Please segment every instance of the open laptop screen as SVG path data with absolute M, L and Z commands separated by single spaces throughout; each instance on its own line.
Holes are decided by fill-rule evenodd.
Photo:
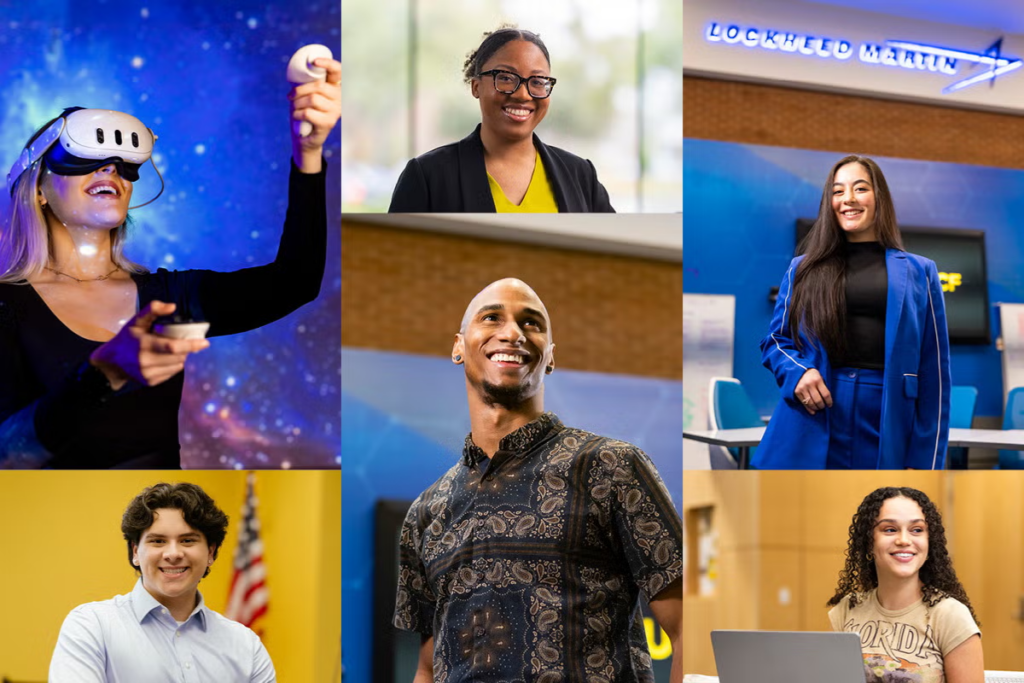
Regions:
M 720 683 L 857 683 L 865 683 L 864 666 L 859 635 L 854 633 L 832 632 L 793 632 L 717 630 L 711 633 L 712 641 Z

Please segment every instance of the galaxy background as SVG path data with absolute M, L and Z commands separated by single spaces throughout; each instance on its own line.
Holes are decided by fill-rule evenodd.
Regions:
M 166 192 L 154 203 L 131 213 L 135 225 L 126 252 L 148 268 L 236 270 L 274 260 L 286 208 L 290 150 L 286 65 L 295 50 L 308 43 L 324 43 L 340 59 L 340 3 L 237 0 L 230 2 L 94 0 L 89 2 L 0 0 L 0 164 L 4 177 L 31 133 L 67 106 L 116 109 L 137 116 L 158 135 L 154 159 L 166 181 Z M 336 129 L 327 142 L 329 244 L 327 269 L 319 298 L 277 323 L 248 333 L 213 339 L 211 348 L 190 358 L 179 420 L 183 468 L 340 468 L 340 260 L 340 198 L 340 135 Z M 135 187 L 134 204 L 146 201 L 159 191 L 159 181 L 148 163 Z M 7 216 L 9 196 L 0 192 L 0 215 Z

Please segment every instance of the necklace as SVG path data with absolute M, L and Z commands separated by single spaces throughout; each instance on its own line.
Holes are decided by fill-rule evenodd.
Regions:
M 80 283 L 89 282 L 103 281 L 108 279 L 115 273 L 123 269 L 119 266 L 117 266 L 105 275 L 104 275 L 93 278 L 80 279 L 56 269 L 48 267 L 44 267 L 44 269 L 54 273 L 57 275 L 61 275 Z

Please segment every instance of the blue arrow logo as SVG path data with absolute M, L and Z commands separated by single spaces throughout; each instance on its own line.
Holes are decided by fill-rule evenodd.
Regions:
M 1003 38 L 1000 38 L 982 52 L 973 52 L 906 41 L 885 41 L 889 47 L 971 62 L 972 68 L 985 67 L 983 71 L 953 83 L 942 90 L 945 95 L 987 81 L 993 86 L 996 78 L 1024 66 L 1024 60 L 1016 57 L 1007 57 L 1001 53 Z

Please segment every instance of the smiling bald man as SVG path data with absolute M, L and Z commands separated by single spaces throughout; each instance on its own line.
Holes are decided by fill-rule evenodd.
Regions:
M 551 319 L 543 302 L 525 282 L 509 278 L 490 283 L 470 301 L 452 349 L 452 363 L 464 367 L 471 426 L 460 461 L 415 500 L 406 517 L 401 536 L 399 581 L 394 624 L 423 636 L 415 682 L 534 681 L 540 683 L 652 681 L 652 664 L 638 605 L 641 591 L 676 651 L 681 649 L 681 521 L 649 456 L 633 445 L 563 425 L 554 414 L 544 411 L 544 377 L 555 369 Z M 682 681 L 681 656 L 673 660 L 672 682 Z

